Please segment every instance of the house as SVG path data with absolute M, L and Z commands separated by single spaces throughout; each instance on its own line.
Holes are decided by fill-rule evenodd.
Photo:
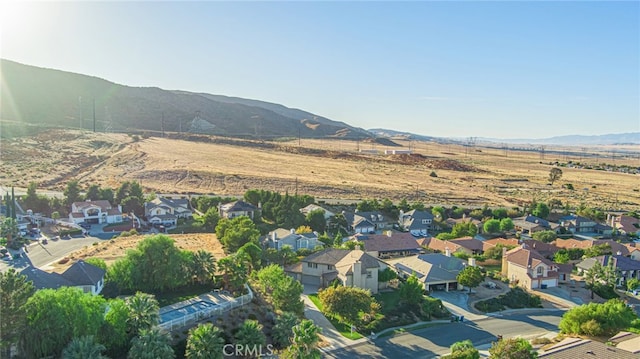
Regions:
M 221 218 L 225 218 L 230 219 L 241 216 L 246 216 L 254 220 L 255 216 L 259 209 L 255 206 L 241 200 L 233 202 L 219 205 L 219 214 Z
M 628 244 L 624 244 L 624 246 L 628 251 L 628 257 L 634 260 L 640 260 L 640 248 L 636 247 L 636 243 L 626 243 Z M 620 251 L 622 255 L 625 252 Z
M 610 216 L 610 223 L 611 227 L 615 228 L 620 234 L 625 235 L 632 235 L 636 234 L 640 232 L 640 219 L 633 217 L 625 215 L 618 216 Z
M 343 216 L 344 216 L 347 223 L 347 231 L 351 233 L 375 233 L 377 226 L 367 218 L 359 215 L 360 214 L 349 212 L 342 212 Z
M 421 248 L 415 237 L 409 233 L 395 232 L 390 230 L 380 235 L 377 234 L 369 235 L 358 234 L 351 237 L 351 240 L 356 241 L 361 241 L 363 244 L 365 252 L 377 258 L 388 258 L 412 255 L 419 253 Z
M 586 339 L 569 337 L 543 351 L 538 352 L 538 358 L 543 359 L 630 359 L 638 359 L 637 355 L 625 350 L 592 340 Z
M 294 229 L 288 230 L 283 228 L 279 228 L 270 232 L 264 239 L 263 243 L 265 247 L 272 248 L 279 250 L 288 245 L 292 250 L 296 251 L 300 249 L 313 249 L 319 246 L 324 246 L 324 243 L 318 239 L 318 233 L 314 232 L 301 234 L 296 234 Z
M 587 258 L 575 265 L 579 273 L 582 273 L 590 269 L 598 263 L 602 266 L 612 265 L 615 269 L 618 275 L 616 286 L 624 286 L 627 281 L 632 278 L 640 279 L 640 261 L 636 261 L 621 255 L 604 255 L 591 258 Z
M 513 219 L 514 229 L 518 232 L 527 235 L 531 236 L 535 232 L 552 230 L 553 231 L 557 231 L 560 225 L 548 221 L 539 217 L 530 215 L 530 214 L 522 217 L 518 217 Z
M 432 213 L 427 211 L 413 210 L 406 212 L 400 211 L 398 223 L 400 227 L 403 231 L 407 231 L 416 236 L 426 236 L 433 231 L 433 223 L 434 217 Z
M 310 204 L 305 207 L 300 209 L 301 213 L 306 216 L 309 213 L 316 210 L 323 210 L 324 212 L 325 220 L 328 220 L 336 214 L 322 207 L 315 204 Z
M 188 199 L 176 199 L 157 197 L 154 199 L 144 204 L 145 215 L 148 221 L 152 224 L 160 224 L 169 227 L 173 227 L 177 225 L 178 218 L 183 218 L 187 219 L 193 216 Z
M 444 220 L 444 223 L 451 228 L 453 228 L 456 224 L 467 223 L 472 223 L 477 228 L 477 232 L 480 233 L 483 231 L 483 225 L 482 221 L 476 219 L 471 217 L 467 217 L 464 213 L 462 218 L 451 218 L 451 217 Z
M 484 245 L 482 241 L 469 237 L 464 237 L 451 240 L 443 240 L 433 237 L 421 242 L 422 245 L 432 250 L 444 253 L 448 251 L 451 253 L 463 253 L 470 256 L 482 253 Z
M 557 238 L 553 243 L 556 247 L 568 249 L 571 248 L 580 248 L 585 250 L 597 245 L 608 245 L 613 253 L 625 256 L 632 256 L 634 260 L 640 258 L 640 252 L 638 252 L 638 248 L 630 245 L 624 245 L 612 240 L 603 240 L 587 239 L 583 240 L 571 238 L 569 239 L 563 239 Z
M 512 282 L 526 289 L 533 289 L 551 287 L 557 287 L 559 278 L 557 266 L 534 250 L 526 248 L 526 244 L 508 251 L 503 248 L 502 267 L 502 274 Z
M 373 294 L 377 293 L 380 283 L 378 283 L 378 272 L 385 269 L 387 265 L 376 258 L 368 254 L 361 250 L 350 250 L 329 248 L 305 257 L 302 261 L 294 265 L 285 268 L 285 272 L 304 284 L 325 287 L 329 285 L 332 281 L 337 280 L 345 286 L 356 287 L 370 290 Z
M 104 285 L 104 277 L 107 272 L 100 268 L 85 262 L 83 260 L 79 260 L 61 274 L 53 272 L 49 273 L 33 267 L 28 267 L 21 271 L 21 274 L 25 275 L 28 280 L 32 281 L 36 289 L 57 289 L 64 286 L 69 287 L 77 287 L 81 289 L 86 293 L 90 293 L 96 295 L 100 293 Z
M 520 241 L 522 245 L 523 243 L 528 248 L 530 248 L 534 250 L 544 257 L 549 259 L 553 258 L 555 254 L 561 249 L 552 243 L 547 243 L 531 239 L 525 239 Z
M 484 245 L 483 241 L 470 237 L 461 237 L 463 238 L 458 238 L 447 241 L 453 243 L 463 248 L 467 251 L 471 252 L 471 255 L 475 255 L 482 254 L 484 249 Z
M 464 288 L 457 282 L 457 276 L 461 270 L 465 268 L 468 264 L 467 262 L 447 254 L 432 253 L 402 258 L 394 262 L 393 266 L 399 276 L 405 278 L 415 274 L 419 281 L 424 284 L 424 289 L 428 291 L 441 290 L 449 291 L 450 290 L 460 290 Z
M 613 228 L 607 225 L 597 223 L 597 222 L 591 219 L 573 214 L 561 217 L 559 220 L 561 226 L 565 228 L 566 231 L 577 234 L 597 234 L 605 236 L 610 236 L 613 232 Z
M 70 221 L 75 224 L 86 223 L 97 223 L 101 224 L 106 223 L 119 223 L 123 221 L 122 211 L 120 206 L 114 207 L 106 200 L 99 200 L 93 201 L 76 202 L 72 203 L 71 210 L 69 217 Z
M 515 239 L 495 238 L 488 240 L 482 241 L 483 248 L 483 252 L 489 250 L 487 249 L 495 247 L 497 246 L 508 247 L 512 248 L 520 245 L 519 240 Z
M 640 336 L 639 334 L 623 331 L 621 331 L 607 341 L 614 344 L 616 348 L 624 350 L 632 353 L 637 355 L 640 354 Z

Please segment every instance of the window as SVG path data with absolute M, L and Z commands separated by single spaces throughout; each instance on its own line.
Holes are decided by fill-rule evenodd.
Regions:
M 309 268 L 317 268 L 318 264 L 317 266 L 317 263 L 313 263 L 309 262 L 307 263 Z
M 429 219 L 423 219 L 422 222 L 422 224 L 430 224 L 431 222 L 431 220 Z
M 538 267 L 537 270 L 537 274 L 542 275 L 543 273 L 543 267 Z
M 371 271 L 367 271 L 367 278 L 372 278 L 372 272 Z
M 333 270 L 335 267 L 332 265 L 327 265 L 327 269 L 329 270 Z

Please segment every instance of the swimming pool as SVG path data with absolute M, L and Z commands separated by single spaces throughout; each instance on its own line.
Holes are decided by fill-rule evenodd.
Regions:
M 217 305 L 212 303 L 200 300 L 186 305 L 178 308 L 176 308 L 160 314 L 160 323 L 167 322 L 184 316 L 190 314 L 206 309 L 216 307 Z

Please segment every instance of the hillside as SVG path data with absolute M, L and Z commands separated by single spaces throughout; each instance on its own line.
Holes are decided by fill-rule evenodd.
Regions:
M 639 175 L 594 167 L 602 162 L 623 169 L 638 168 L 639 147 L 627 148 L 633 155 L 624 155 L 620 152 L 612 159 L 608 148 L 600 150 L 593 148 L 586 153 L 574 153 L 562 148 L 549 148 L 543 160 L 537 152 L 512 149 L 477 147 L 473 151 L 462 145 L 415 141 L 411 145 L 414 151 L 411 155 L 383 155 L 385 149 L 409 148 L 410 142 L 401 140 L 385 143 L 354 141 L 339 139 L 308 139 L 274 142 L 206 136 L 172 134 L 166 138 L 108 133 L 93 133 L 88 131 L 50 130 L 34 136 L 25 136 L 3 139 L 0 166 L 0 187 L 25 188 L 31 180 L 37 182 L 39 190 L 63 190 L 69 180 L 78 180 L 83 189 L 94 183 L 116 189 L 123 181 L 136 180 L 148 191 L 159 193 L 187 193 L 238 196 L 253 188 L 275 191 L 305 194 L 349 203 L 362 199 L 379 198 L 404 199 L 432 204 L 475 206 L 520 206 L 532 200 L 545 201 L 555 198 L 575 206 L 583 202 L 603 208 L 637 209 L 640 204 Z M 548 173 L 557 161 L 562 166 L 563 177 L 552 186 L 548 184 Z M 357 152 L 363 148 L 375 150 L 377 154 Z M 565 187 L 570 183 L 574 191 Z
M 181 91 L 169 91 L 158 88 L 133 87 L 116 84 L 103 79 L 79 74 L 25 65 L 7 60 L 0 60 L 2 95 L 0 106 L 0 119 L 35 124 L 92 129 L 95 109 L 96 129 L 120 132 L 135 130 L 166 131 L 200 133 L 239 137 L 271 138 L 288 137 L 318 138 L 322 137 L 367 138 L 371 136 L 367 131 L 300 110 L 288 108 L 284 106 L 260 101 Z

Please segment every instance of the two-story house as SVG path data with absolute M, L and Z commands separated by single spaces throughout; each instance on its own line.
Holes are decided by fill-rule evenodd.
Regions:
M 517 283 L 517 285 L 527 289 L 532 289 L 552 287 L 557 287 L 559 279 L 558 268 L 554 263 L 544 257 L 534 250 L 521 246 L 508 251 L 503 248 L 502 267 L 502 274 L 508 278 L 511 282 Z
M 407 212 L 400 211 L 398 222 L 399 226 L 403 231 L 407 231 L 416 236 L 426 236 L 433 231 L 433 223 L 434 217 L 432 213 L 427 211 L 413 210 Z
M 268 248 L 273 248 L 277 250 L 280 250 L 286 246 L 289 246 L 292 250 L 296 251 L 300 249 L 314 249 L 319 246 L 324 246 L 324 243 L 318 239 L 318 233 L 316 232 L 297 234 L 294 229 L 288 230 L 281 228 L 276 229 L 276 230 L 269 232 L 263 241 L 263 245 Z
M 374 294 L 378 292 L 380 283 L 378 283 L 378 272 L 385 269 L 388 266 L 383 262 L 361 250 L 350 250 L 329 248 L 305 257 L 301 262 L 285 268 L 285 272 L 304 284 L 322 287 L 328 286 L 332 281 L 337 280 L 344 286 L 356 287 L 369 290 Z
M 596 221 L 591 219 L 573 214 L 559 218 L 560 225 L 568 231 L 572 233 L 581 234 L 590 234 L 611 235 L 613 231 L 613 228 L 607 225 L 597 223 Z
M 633 235 L 640 232 L 640 219 L 633 217 L 625 215 L 613 216 L 613 214 L 610 218 L 610 225 L 618 231 L 622 235 Z
M 92 201 L 76 202 L 72 203 L 71 210 L 69 218 L 71 222 L 76 224 L 85 223 L 119 223 L 123 221 L 121 206 L 113 207 L 107 200 L 98 200 L 96 201 Z
M 550 222 L 546 220 L 536 216 L 530 214 L 522 217 L 518 217 L 513 219 L 514 228 L 516 231 L 529 236 L 536 232 L 552 230 L 553 231 L 557 231 L 560 226 L 556 223 Z
M 314 204 L 310 204 L 305 207 L 301 208 L 300 211 L 305 216 L 309 213 L 313 211 L 320 210 L 324 211 L 324 216 L 327 221 L 336 214 L 318 205 Z
M 176 199 L 160 197 L 157 197 L 151 201 L 145 203 L 144 207 L 146 219 L 152 224 L 163 225 L 167 227 L 172 227 L 177 225 L 178 218 L 183 218 L 187 219 L 192 217 L 193 214 L 190 208 L 188 199 Z
M 254 220 L 257 215 L 259 208 L 251 204 L 240 200 L 229 203 L 225 204 L 219 204 L 219 214 L 221 218 L 225 218 L 230 219 L 241 216 L 246 216 Z
M 640 279 L 640 262 L 624 256 L 617 254 L 615 255 L 604 255 L 586 259 L 575 265 L 579 273 L 583 273 L 591 268 L 598 263 L 602 266 L 612 265 L 615 269 L 617 274 L 617 286 L 624 286 L 627 280 L 634 278 Z

